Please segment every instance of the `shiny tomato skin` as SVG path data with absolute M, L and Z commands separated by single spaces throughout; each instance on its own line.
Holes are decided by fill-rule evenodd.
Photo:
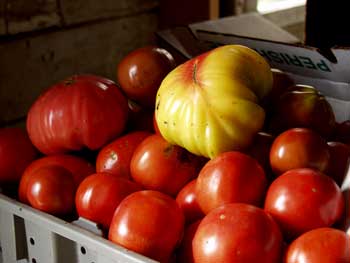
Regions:
M 24 171 L 21 178 L 18 190 L 18 196 L 20 201 L 24 203 L 28 203 L 27 194 L 27 188 L 28 182 L 32 175 L 39 169 L 46 166 L 55 165 L 65 168 L 72 173 L 73 179 L 77 188 L 84 178 L 91 174 L 95 173 L 95 167 L 90 163 L 84 159 L 77 156 L 72 155 L 68 154 L 60 154 L 56 155 L 45 156 L 38 159 L 29 164 Z
M 16 183 L 20 181 L 21 176 L 26 167 L 36 158 L 38 153 L 37 151 L 31 142 L 26 132 L 20 128 L 12 127 L 10 128 L 1 128 L 0 131 L 0 184 L 12 183 Z
M 117 77 L 118 81 L 128 98 L 132 99 L 141 105 L 154 109 L 155 105 L 155 99 L 156 93 L 163 79 L 176 65 L 173 57 L 166 49 L 155 46 L 146 46 L 134 50 L 128 54 L 118 63 L 117 70 Z
M 183 235 L 184 227 L 184 215 L 174 199 L 167 195 L 157 191 L 149 190 L 145 190 L 133 193 L 128 196 L 120 203 L 113 216 L 109 231 L 108 239 L 113 242 L 131 250 L 161 262 L 167 262 L 170 258 L 176 247 L 180 242 Z
M 218 208 L 213 210 L 203 218 L 197 229 L 192 243 L 194 259 L 194 263 L 220 262 L 231 263 L 279 263 L 281 258 L 282 246 L 282 235 L 277 224 L 274 221 L 271 216 L 262 209 L 248 204 L 238 203 L 224 204 Z
M 197 201 L 203 212 L 206 214 L 223 204 L 236 202 L 239 203 L 247 203 L 258 206 L 262 205 L 267 185 L 267 180 L 263 169 L 257 161 L 248 155 L 234 151 L 229 152 L 225 152 L 208 161 L 201 170 L 197 178 L 195 189 L 197 197 Z
M 308 128 L 292 128 L 278 135 L 273 142 L 270 151 L 270 162 L 272 170 L 277 176 L 291 169 L 298 168 L 312 168 L 320 170 L 321 172 L 325 172 L 329 163 L 330 155 L 327 143 L 319 134 Z
M 204 214 L 199 205 L 197 201 L 197 199 L 195 191 L 196 179 L 194 179 L 188 183 L 180 190 L 175 199 L 178 204 L 184 213 L 185 219 L 186 224 L 189 224 L 200 219 L 204 217 Z
M 54 165 L 41 167 L 33 173 L 28 182 L 27 189 L 27 197 L 30 205 L 36 209 L 55 215 L 64 215 L 73 212 L 74 208 L 74 199 L 76 187 L 72 174 L 66 169 L 60 166 Z
M 99 152 L 97 156 L 96 163 L 96 172 L 105 172 L 113 174 L 116 176 L 125 177 L 123 178 L 131 179 L 130 170 L 130 164 L 131 158 L 137 146 L 147 137 L 151 135 L 151 133 L 146 131 L 133 131 L 135 132 L 130 132 L 116 139 L 107 145 L 102 148 Z
M 126 98 L 116 84 L 112 81 L 98 76 L 88 75 L 74 75 L 48 88 L 33 104 L 29 110 L 27 118 L 27 130 L 30 138 L 34 145 L 43 153 L 48 155 L 62 153 L 79 150 L 86 148 L 93 150 L 97 150 L 113 139 L 121 134 L 125 128 L 128 116 L 128 107 Z
M 340 219 L 344 208 L 344 199 L 340 189 L 336 183 L 328 176 L 316 170 L 308 168 L 299 168 L 287 171 L 272 182 L 268 189 L 266 196 L 264 209 L 272 215 L 281 228 L 286 240 L 291 240 L 310 230 L 321 227 L 328 227 L 332 225 Z
M 104 229 L 108 229 L 116 208 L 125 197 L 130 194 L 137 191 L 142 190 L 141 186 L 131 181 L 124 178 L 118 177 L 108 173 L 98 173 L 87 176 L 81 183 L 76 191 L 75 200 L 76 208 L 79 216 L 90 220 L 101 225 Z
M 285 258 L 284 263 L 305 263 L 303 262 L 312 263 L 350 263 L 350 236 L 347 236 L 345 232 L 332 228 L 318 228 L 313 230 L 312 230 L 305 233 L 292 242 L 287 249 Z
M 130 163 L 130 169 L 132 178 L 146 189 L 159 191 L 175 197 L 185 184 L 196 177 L 202 165 L 202 158 L 199 157 L 178 146 L 170 144 L 161 135 L 154 134 L 143 140 L 135 150 Z
M 329 149 L 330 155 L 330 159 L 328 168 L 326 172 L 326 174 L 333 178 L 339 186 L 341 186 L 344 180 L 348 170 L 348 167 L 350 163 L 350 146 L 346 144 L 341 142 L 340 142 L 331 141 L 327 142 Z

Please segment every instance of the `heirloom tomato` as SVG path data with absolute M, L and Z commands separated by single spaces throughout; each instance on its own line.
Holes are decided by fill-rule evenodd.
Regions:
M 109 231 L 109 240 L 126 248 L 161 262 L 168 262 L 171 257 L 174 250 L 179 244 L 183 235 L 184 229 L 184 217 L 182 211 L 173 198 L 167 195 L 157 191 L 147 190 L 143 190 L 131 194 L 121 201 L 113 216 Z
M 85 148 L 96 150 L 100 148 L 123 132 L 126 124 L 128 113 L 128 107 L 126 98 L 116 84 L 112 81 L 101 77 L 90 75 L 75 75 L 64 80 L 54 85 L 45 91 L 34 103 L 29 110 L 27 118 L 27 130 L 30 138 L 34 145 L 44 154 L 57 154 Z
M 247 47 L 238 45 L 224 45 L 197 56 L 178 66 L 166 76 L 157 92 L 155 113 L 158 127 L 162 136 L 169 142 L 180 146 L 195 154 L 211 158 L 222 152 L 242 149 L 250 145 L 256 133 L 263 127 L 265 116 L 265 111 L 259 104 L 261 99 L 265 97 L 270 91 L 272 86 L 272 75 L 270 67 L 263 57 L 253 50 Z

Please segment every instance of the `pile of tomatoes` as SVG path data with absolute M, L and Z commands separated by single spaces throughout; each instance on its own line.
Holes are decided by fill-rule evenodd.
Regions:
M 117 66 L 118 85 L 109 79 L 93 75 L 78 75 L 70 77 L 50 87 L 38 98 L 29 110 L 25 131 L 18 128 L 0 128 L 0 182 L 2 191 L 35 208 L 70 221 L 82 217 L 97 223 L 110 241 L 161 262 L 302 263 L 350 263 L 350 235 L 349 190 L 341 189 L 348 167 L 350 155 L 350 121 L 337 123 L 323 96 L 306 86 L 296 84 L 282 71 L 274 71 L 274 87 L 265 104 L 267 115 L 265 131 L 258 133 L 249 147 L 241 151 L 224 152 L 211 159 L 195 155 L 180 147 L 169 143 L 160 135 L 153 115 L 156 93 L 161 81 L 176 65 L 172 55 L 164 49 L 156 47 L 144 47 L 129 53 Z M 302 100 L 294 98 L 305 92 L 310 100 L 316 100 L 315 108 L 307 114 Z M 302 120 L 298 116 L 309 116 L 310 119 Z M 294 107 L 304 110 L 300 115 Z

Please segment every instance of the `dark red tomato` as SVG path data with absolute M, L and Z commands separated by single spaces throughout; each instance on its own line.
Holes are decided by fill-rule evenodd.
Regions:
M 46 154 L 56 154 L 86 148 L 93 150 L 97 150 L 122 133 L 125 127 L 128 115 L 128 109 L 127 100 L 115 83 L 110 80 L 101 77 L 88 75 L 75 75 L 60 82 L 52 86 L 37 99 L 31 107 L 28 113 L 27 122 L 27 131 L 34 145 L 42 152 Z
M 270 213 L 280 226 L 287 240 L 290 240 L 310 230 L 321 227 L 328 227 L 332 225 L 341 218 L 344 207 L 344 200 L 340 189 L 336 183 L 328 176 L 316 170 L 308 168 L 298 168 L 286 172 L 273 181 L 267 192 L 265 202 L 265 210 Z
M 199 205 L 197 201 L 195 190 L 196 180 L 196 178 L 185 185 L 180 191 L 177 195 L 176 200 L 176 201 L 184 213 L 186 224 L 192 223 L 193 222 L 204 217 L 204 214 Z
M 281 258 L 282 246 L 282 235 L 279 228 L 270 215 L 261 209 L 251 205 L 239 203 L 232 203 L 223 205 L 212 211 L 203 218 L 196 231 L 192 244 L 195 263 L 221 262 L 248 263 L 279 263 Z
M 284 263 L 305 263 L 303 262 L 312 263 L 350 263 L 350 236 L 347 236 L 345 232 L 332 228 L 318 228 L 305 233 L 292 242 L 289 246 L 285 258 Z
M 64 215 L 73 212 L 74 208 L 74 199 L 76 187 L 72 174 L 66 169 L 60 166 L 55 165 L 51 165 L 40 168 L 33 173 L 28 182 L 27 189 L 27 197 L 30 205 L 36 209 L 55 215 Z
M 350 144 L 350 120 L 348 120 L 338 123 L 336 123 L 333 136 L 333 140 L 336 141 L 342 142 L 346 144 Z
M 108 229 L 116 208 L 125 197 L 130 194 L 137 191 L 142 190 L 141 186 L 129 180 L 106 173 L 97 173 L 89 176 L 84 179 L 79 186 L 76 192 L 75 201 L 77 211 L 79 216 L 90 220 L 101 225 L 104 229 Z
M 155 46 L 145 46 L 135 50 L 126 55 L 120 62 L 117 67 L 117 80 L 128 97 L 141 105 L 154 109 L 155 105 L 155 99 L 157 91 L 162 81 L 165 77 L 176 65 L 174 58 L 166 49 Z
M 0 185 L 11 183 L 15 183 L 19 182 L 22 174 L 24 170 L 36 157 L 38 153 L 34 146 L 32 144 L 28 136 L 25 131 L 20 128 L 0 128 Z
M 330 155 L 327 143 L 318 133 L 306 128 L 292 128 L 278 135 L 275 139 L 271 147 L 270 154 L 270 163 L 273 171 L 277 176 L 291 169 L 298 168 L 312 168 L 320 170 L 322 172 L 326 171 L 330 159 Z
M 24 203 L 28 203 L 27 194 L 27 187 L 29 180 L 34 173 L 39 169 L 46 166 L 55 165 L 60 166 L 65 168 L 72 173 L 73 179 L 77 188 L 78 186 L 85 177 L 91 174 L 95 173 L 95 167 L 87 161 L 79 157 L 67 154 L 61 154 L 57 155 L 46 156 L 41 158 L 34 161 L 25 169 L 21 178 L 19 188 L 18 190 L 19 200 Z
M 197 220 L 186 227 L 185 230 L 181 243 L 177 251 L 177 253 L 176 262 L 181 263 L 194 263 L 193 251 L 192 247 L 192 243 L 194 236 L 201 221 L 202 220 Z
M 131 175 L 133 180 L 141 184 L 145 189 L 156 190 L 163 192 L 172 196 L 176 196 L 178 192 L 182 189 L 184 185 L 197 176 L 202 164 L 202 158 L 199 157 L 189 152 L 183 148 L 169 143 L 163 138 L 160 135 L 154 134 L 143 140 L 136 149 L 132 157 L 130 165 Z
M 109 144 L 103 147 L 99 152 L 96 161 L 96 172 L 105 172 L 129 179 L 131 178 L 130 171 L 130 166 L 131 158 L 137 146 L 147 137 L 151 135 L 151 133 L 146 131 L 135 131 L 126 134 L 116 139 Z
M 163 262 L 167 262 L 170 258 L 176 247 L 180 242 L 184 231 L 184 216 L 176 201 L 167 195 L 157 191 L 147 190 L 131 193 L 120 203 L 113 216 L 109 231 L 109 240 L 126 248 L 156 260 Z
M 262 205 L 267 185 L 267 180 L 264 171 L 257 161 L 251 157 L 245 154 L 238 152 L 232 151 L 222 153 L 217 156 L 206 163 L 199 173 L 196 183 L 195 189 L 198 203 L 205 214 L 218 207 L 221 205 L 229 203 L 247 203 L 255 205 Z
M 134 102 L 129 99 L 128 101 L 129 111 L 129 116 L 127 126 L 127 130 L 130 131 L 137 131 L 141 130 L 143 131 L 154 132 L 153 121 L 154 110 L 141 106 Z
M 327 143 L 329 147 L 330 157 L 329 165 L 327 170 L 326 173 L 335 180 L 338 185 L 341 186 L 347 173 L 350 160 L 350 146 L 344 143 L 331 141 Z

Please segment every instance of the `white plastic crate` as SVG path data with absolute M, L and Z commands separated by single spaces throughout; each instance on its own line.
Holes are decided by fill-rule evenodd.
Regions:
M 98 235 L 79 226 L 42 212 L 14 200 L 0 193 L 0 263 L 105 263 L 155 263 L 155 261 L 117 245 Z

